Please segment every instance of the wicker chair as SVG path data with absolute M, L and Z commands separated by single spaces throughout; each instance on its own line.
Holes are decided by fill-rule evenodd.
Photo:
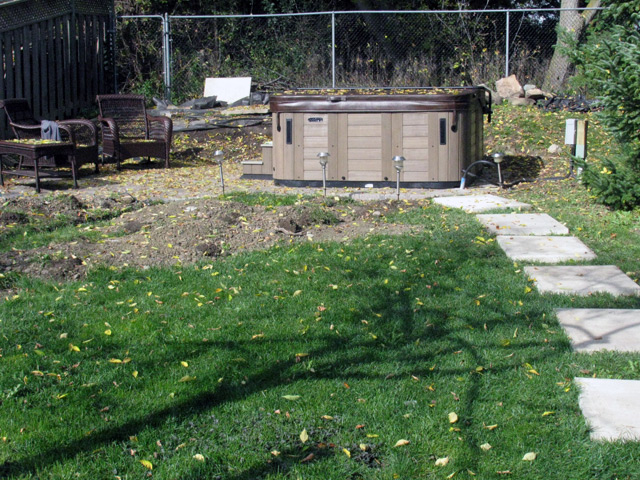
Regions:
M 75 144 L 75 164 L 78 169 L 83 165 L 93 163 L 95 167 L 95 172 L 98 173 L 98 140 L 96 124 L 84 119 L 72 119 L 57 122 L 63 142 L 64 141 Z M 41 139 L 41 122 L 36 120 L 26 99 L 6 99 L 0 101 L 0 105 L 5 111 L 14 134 L 17 139 Z M 53 158 L 47 158 L 40 161 L 40 167 L 45 168 L 71 167 L 71 163 L 66 156 L 57 156 Z M 34 167 L 29 159 L 20 159 L 18 168 L 27 167 Z
M 103 162 L 105 155 L 113 158 L 119 170 L 123 161 L 129 158 L 144 157 L 164 158 L 165 169 L 169 167 L 169 158 L 172 140 L 173 126 L 171 118 L 163 116 L 153 116 L 146 114 L 145 99 L 143 95 L 98 95 L 97 100 L 100 113 L 99 119 L 102 128 Z

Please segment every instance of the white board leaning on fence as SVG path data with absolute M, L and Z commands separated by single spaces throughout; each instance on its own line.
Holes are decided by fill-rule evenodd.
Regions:
M 230 104 L 250 95 L 252 77 L 231 77 L 227 78 L 205 78 L 204 97 L 213 96 L 217 96 L 217 100 L 226 102 Z

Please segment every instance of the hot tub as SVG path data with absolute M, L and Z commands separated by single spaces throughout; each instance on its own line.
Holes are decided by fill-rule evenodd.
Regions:
M 330 156 L 326 171 L 328 186 L 357 185 L 394 186 L 397 177 L 391 159 L 398 154 L 406 158 L 400 179 L 402 187 L 449 188 L 460 184 L 462 170 L 475 161 L 483 158 L 483 120 L 485 114 L 491 116 L 489 91 L 481 87 L 439 88 L 409 90 L 335 91 L 304 91 L 271 96 L 270 106 L 273 116 L 273 135 L 272 170 L 275 183 L 293 186 L 319 186 L 322 180 L 322 168 L 317 157 L 318 152 L 328 152 Z

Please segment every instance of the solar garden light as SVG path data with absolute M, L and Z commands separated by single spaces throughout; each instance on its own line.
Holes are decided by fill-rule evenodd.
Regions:
M 326 169 L 330 155 L 330 153 L 326 152 L 321 152 L 317 154 L 317 156 L 319 158 L 319 162 L 322 168 L 323 185 L 324 197 L 326 197 L 327 190 L 326 187 Z
M 214 161 L 219 164 L 220 172 L 220 178 L 222 190 L 222 193 L 224 196 L 225 190 L 223 172 L 223 164 L 224 152 L 220 150 L 216 150 L 213 155 Z
M 503 181 L 502 179 L 501 168 L 501 164 L 504 160 L 505 154 L 501 152 L 496 152 L 491 155 L 495 164 L 496 164 L 498 169 L 499 184 L 502 188 Z
M 397 174 L 396 189 L 397 199 L 399 202 L 400 196 L 400 174 L 403 168 L 405 159 L 403 156 L 394 156 L 392 160 L 394 168 L 396 169 Z

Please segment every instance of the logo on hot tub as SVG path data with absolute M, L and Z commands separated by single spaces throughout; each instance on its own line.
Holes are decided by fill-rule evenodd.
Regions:
M 321 123 L 325 120 L 324 119 L 323 117 L 310 117 L 309 119 L 308 117 L 308 122 L 311 123 Z

